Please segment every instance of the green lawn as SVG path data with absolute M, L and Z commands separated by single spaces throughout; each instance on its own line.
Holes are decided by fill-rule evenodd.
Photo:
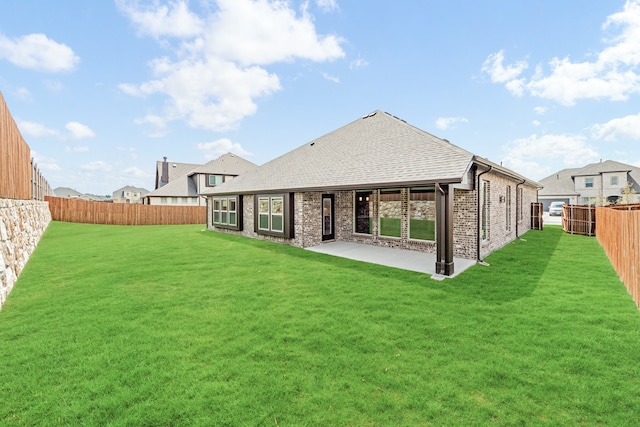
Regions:
M 640 314 L 594 238 L 563 234 L 558 226 L 532 232 L 487 258 L 490 267 L 475 266 L 458 277 L 440 282 L 421 274 L 346 260 L 286 246 L 200 230 L 203 226 L 103 226 L 53 222 L 46 233 L 0 313 L 0 425 L 219 426 L 391 426 L 638 425 L 640 409 Z

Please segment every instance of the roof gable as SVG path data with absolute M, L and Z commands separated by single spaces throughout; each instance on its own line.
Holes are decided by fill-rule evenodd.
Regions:
M 410 125 L 387 113 L 378 110 L 301 146 L 263 165 L 219 186 L 201 193 L 210 194 L 249 193 L 288 190 L 308 190 L 334 188 L 348 188 L 402 185 L 430 182 L 461 182 L 473 159 L 472 153 Z

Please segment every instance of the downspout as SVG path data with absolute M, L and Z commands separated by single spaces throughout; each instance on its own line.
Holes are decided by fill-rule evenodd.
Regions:
M 518 221 L 519 223 L 518 212 L 518 206 L 521 206 L 522 202 L 518 203 L 519 192 L 518 191 L 518 187 L 526 182 L 526 180 L 523 180 L 523 181 L 517 184 L 516 184 L 515 188 L 516 194 L 516 229 L 515 227 L 516 234 L 516 238 L 519 238 Z M 522 211 L 523 207 L 521 207 Z
M 477 263 L 485 264 L 481 257 L 481 242 L 482 244 L 481 229 L 482 226 L 481 221 L 481 183 L 480 179 L 482 175 L 487 173 L 493 170 L 493 166 L 489 165 L 489 169 L 477 175 L 477 219 Z

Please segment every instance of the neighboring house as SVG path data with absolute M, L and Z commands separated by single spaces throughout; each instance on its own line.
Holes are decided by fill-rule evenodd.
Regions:
M 220 184 L 257 167 L 257 165 L 234 154 L 228 153 L 203 165 L 194 165 L 181 176 L 160 173 L 162 186 L 146 195 L 143 203 L 154 205 L 170 205 L 183 206 L 187 205 L 198 206 L 206 204 L 206 199 L 198 195 L 207 188 L 215 186 Z M 165 157 L 161 167 L 156 170 L 167 171 L 174 170 L 173 164 L 178 169 L 185 164 L 167 163 Z M 166 176 L 167 181 L 161 177 Z
M 568 204 L 585 205 L 599 205 L 616 203 L 620 202 L 628 182 L 631 190 L 637 194 L 632 194 L 626 202 L 640 203 L 640 174 L 640 168 L 615 161 L 608 160 L 591 164 L 581 168 L 564 169 L 541 180 L 540 184 L 545 188 L 539 191 L 539 201 L 543 203 L 544 209 L 548 210 L 549 204 L 554 201 L 561 201 Z
M 113 203 L 130 203 L 132 204 L 141 203 L 144 196 L 150 192 L 147 189 L 130 186 L 126 186 L 117 190 L 112 193 L 112 199 Z
M 163 161 L 158 161 L 156 164 L 156 174 L 154 191 L 166 185 L 177 178 L 185 175 L 189 172 L 201 166 L 200 164 L 195 164 L 171 162 L 167 162 L 167 157 L 163 157 Z
M 376 111 L 279 157 L 222 185 L 200 192 L 208 197 L 207 228 L 302 247 L 315 246 L 327 241 L 335 240 L 414 250 L 436 254 L 436 273 L 446 275 L 454 274 L 454 257 L 479 260 L 531 228 L 530 205 L 537 200 L 537 183 L 408 124 L 402 120 L 381 111 Z
M 58 187 L 54 190 L 54 194 L 56 197 L 65 198 L 81 198 L 79 197 L 83 194 L 73 189 L 66 187 Z

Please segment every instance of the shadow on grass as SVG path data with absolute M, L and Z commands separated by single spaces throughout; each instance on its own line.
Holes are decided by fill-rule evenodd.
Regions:
M 476 265 L 459 276 L 445 281 L 448 291 L 474 298 L 478 298 L 488 303 L 500 304 L 528 297 L 534 292 L 550 261 L 555 255 L 556 247 L 563 234 L 561 227 L 548 227 L 542 231 L 534 230 L 528 231 L 525 235 L 493 253 L 485 259 L 490 266 Z
M 561 227 L 548 227 L 541 231 L 533 230 L 490 255 L 485 260 L 490 266 L 476 265 L 455 277 L 441 282 L 433 280 L 425 274 L 317 253 L 292 246 L 217 232 L 207 232 L 203 234 L 237 245 L 242 245 L 255 250 L 268 251 L 271 255 L 295 257 L 299 260 L 322 264 L 329 270 L 343 269 L 354 273 L 374 276 L 378 279 L 386 277 L 412 284 L 446 292 L 467 299 L 475 301 L 480 300 L 489 304 L 500 304 L 528 297 L 533 293 L 546 269 L 548 264 L 563 233 Z

